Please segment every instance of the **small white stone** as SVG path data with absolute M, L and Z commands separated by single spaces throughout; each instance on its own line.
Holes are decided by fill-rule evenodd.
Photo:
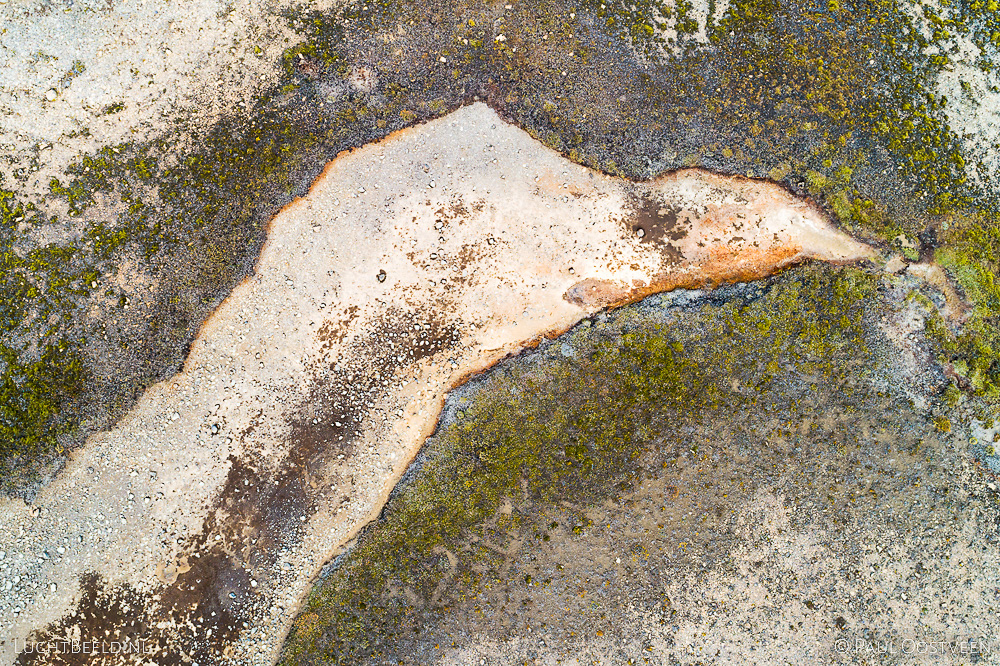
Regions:
M 58 92 L 53 88 L 48 89 L 45 94 L 45 99 L 50 102 L 54 101 L 57 98 Z

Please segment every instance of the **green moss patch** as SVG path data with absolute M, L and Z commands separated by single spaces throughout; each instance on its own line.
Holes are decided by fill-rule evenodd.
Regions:
M 4 303 L 0 311 L 0 489 L 8 491 L 35 474 L 39 464 L 63 452 L 59 436 L 72 431 L 75 424 L 72 412 L 64 409 L 75 402 L 81 392 L 85 375 L 80 352 L 80 340 L 65 336 L 59 321 L 71 312 L 75 297 L 88 291 L 89 271 L 79 263 L 75 248 L 51 245 L 19 252 L 12 246 L 19 225 L 48 223 L 34 207 L 17 201 L 16 193 L 0 188 L 0 302 Z

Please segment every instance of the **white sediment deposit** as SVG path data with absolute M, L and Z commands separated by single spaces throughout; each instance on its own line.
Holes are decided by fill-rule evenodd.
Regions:
M 99 574 L 83 602 L 98 607 L 121 603 L 139 635 L 202 662 L 266 663 L 273 659 L 298 604 L 320 567 L 376 513 L 430 431 L 450 387 L 545 336 L 556 334 L 605 306 L 627 302 L 660 290 L 759 277 L 803 259 L 845 262 L 871 256 L 871 250 L 829 226 L 819 211 L 773 184 L 686 170 L 639 184 L 597 174 L 550 151 L 479 104 L 336 158 L 306 195 L 275 217 L 254 275 L 236 288 L 203 327 L 180 374 L 150 389 L 117 428 L 92 438 L 31 505 L 5 498 L 0 506 L 0 634 L 21 639 L 70 613 L 81 600 L 81 575 Z M 52 632 L 86 638 L 97 626 L 81 613 Z M 15 659 L 7 642 L 2 663 Z

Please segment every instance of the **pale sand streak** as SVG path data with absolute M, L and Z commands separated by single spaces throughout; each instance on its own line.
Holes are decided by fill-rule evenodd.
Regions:
M 306 399 L 312 372 L 339 360 L 343 367 L 368 367 L 365 348 L 349 347 L 352 336 L 368 332 L 393 308 L 450 321 L 461 331 L 461 342 L 417 363 L 403 361 L 368 414 L 357 451 L 327 470 L 323 484 L 354 476 L 351 503 L 337 513 L 332 496 L 308 522 L 304 542 L 282 558 L 293 563 L 288 572 L 254 572 L 280 593 L 287 610 L 262 615 L 234 652 L 238 664 L 272 660 L 299 600 L 320 566 L 379 510 L 392 487 L 433 427 L 448 388 L 543 335 L 559 332 L 611 302 L 622 302 L 670 287 L 761 276 L 805 257 L 841 262 L 871 256 L 871 250 L 830 227 L 817 210 L 772 184 L 684 171 L 642 185 L 604 176 L 569 162 L 503 121 L 484 105 L 474 105 L 340 157 L 330 164 L 307 196 L 291 204 L 274 219 L 254 276 L 238 286 L 205 324 L 180 374 L 150 389 L 115 430 L 93 437 L 36 501 L 40 516 L 18 501 L 4 500 L 0 512 L 0 550 L 6 551 L 4 580 L 19 574 L 28 606 L 15 621 L 6 592 L 0 595 L 0 634 L 19 637 L 67 612 L 77 594 L 77 576 L 90 569 L 154 592 L 176 564 L 175 533 L 196 533 L 229 468 L 228 456 L 260 451 L 277 461 L 287 448 L 287 419 Z M 677 242 L 685 258 L 666 269 L 661 245 L 638 238 L 628 224 L 636 195 L 657 193 L 697 218 L 689 235 Z M 358 308 L 342 342 L 323 343 L 319 331 L 327 322 L 341 322 L 349 305 Z M 208 432 L 212 423 L 223 424 L 218 436 Z M 240 436 L 255 421 L 253 434 Z M 34 556 L 48 550 L 48 561 Z

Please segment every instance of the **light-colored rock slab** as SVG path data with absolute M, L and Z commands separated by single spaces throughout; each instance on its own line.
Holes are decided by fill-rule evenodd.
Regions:
M 202 328 L 180 375 L 151 388 L 115 430 L 93 437 L 31 507 L 7 498 L 0 505 L 0 588 L 17 577 L 10 591 L 0 593 L 0 634 L 20 638 L 67 613 L 79 599 L 79 576 L 97 571 L 108 584 L 126 583 L 146 601 L 145 614 L 174 621 L 142 629 L 186 646 L 192 635 L 204 639 L 212 620 L 195 621 L 210 608 L 239 615 L 250 627 L 214 651 L 244 665 L 272 660 L 298 604 L 322 564 L 376 514 L 423 441 L 433 429 L 448 388 L 545 336 L 556 334 L 605 306 L 624 303 L 661 290 L 759 277 L 806 258 L 843 262 L 870 256 L 872 250 L 830 227 L 817 209 L 770 183 L 683 171 L 640 185 L 595 173 L 550 151 L 479 104 L 342 156 L 331 162 L 309 193 L 274 218 L 254 275 L 236 288 Z M 227 573 L 203 584 L 208 560 Z

